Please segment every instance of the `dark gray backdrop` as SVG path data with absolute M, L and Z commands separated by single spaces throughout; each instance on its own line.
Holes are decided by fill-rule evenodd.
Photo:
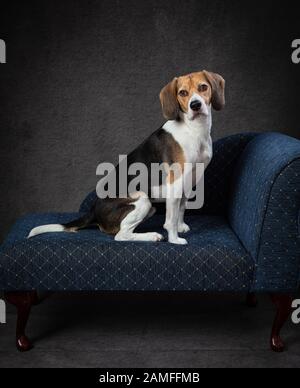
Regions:
M 85 194 L 94 188 L 97 181 L 95 171 L 97 164 L 103 160 L 115 162 L 118 154 L 130 151 L 163 123 L 158 97 L 160 89 L 174 76 L 205 68 L 222 74 L 227 82 L 227 106 L 225 111 L 214 114 L 213 139 L 243 131 L 280 131 L 299 137 L 298 113 L 300 108 L 296 96 L 300 67 L 291 63 L 291 41 L 300 37 L 296 11 L 292 0 L 277 7 L 273 1 L 155 0 L 113 0 L 83 1 L 1 1 L 0 36 L 7 44 L 7 64 L 0 66 L 0 131 L 1 135 L 0 237 L 4 237 L 15 218 L 29 212 L 62 211 L 76 210 Z

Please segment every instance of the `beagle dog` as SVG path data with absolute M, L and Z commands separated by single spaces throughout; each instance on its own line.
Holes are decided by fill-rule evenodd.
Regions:
M 212 120 L 212 108 L 219 111 L 225 106 L 225 80 L 219 75 L 206 70 L 175 78 L 160 91 L 160 98 L 163 114 L 168 121 L 137 148 L 128 155 L 128 165 L 138 162 L 143 163 L 148 167 L 155 163 L 171 165 L 175 163 L 181 166 L 180 174 L 175 177 L 170 173 L 162 184 L 168 189 L 172 188 L 178 195 L 166 196 L 166 219 L 164 227 L 168 233 L 168 239 L 170 243 L 183 245 L 187 244 L 186 239 L 179 237 L 179 234 L 187 233 L 190 229 L 184 221 L 184 215 L 188 198 L 182 191 L 182 182 L 186 176 L 185 164 L 194 165 L 203 162 L 205 169 L 210 162 L 213 154 L 211 134 Z M 97 224 L 102 232 L 114 235 L 116 241 L 150 241 L 157 242 L 162 240 L 163 236 L 155 232 L 147 233 L 134 233 L 137 226 L 155 213 L 152 196 L 152 186 L 148 193 L 142 192 L 129 193 L 127 198 L 97 198 L 89 213 L 79 219 L 64 225 L 46 225 L 33 228 L 28 237 L 30 238 L 43 233 L 52 232 L 74 232 Z M 128 185 L 132 178 L 128 177 Z

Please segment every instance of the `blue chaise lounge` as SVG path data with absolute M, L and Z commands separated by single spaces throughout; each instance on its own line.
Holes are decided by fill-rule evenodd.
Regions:
M 103 234 L 97 229 L 84 230 L 74 234 L 61 233 L 47 234 L 28 240 L 26 236 L 33 227 L 44 224 L 68 222 L 89 209 L 96 197 L 95 191 L 88 195 L 77 213 L 56 213 L 27 215 L 16 222 L 0 249 L 0 290 L 5 293 L 6 300 L 17 307 L 17 348 L 23 351 L 31 349 L 31 343 L 24 333 L 31 307 L 39 301 L 38 292 L 92 291 L 196 291 L 207 293 L 237 292 L 246 294 L 249 305 L 255 304 L 255 293 L 269 293 L 277 309 L 271 336 L 271 348 L 276 351 L 281 351 L 285 348 L 279 331 L 292 312 L 292 298 L 299 288 L 300 280 L 300 141 L 278 133 L 260 134 L 238 134 L 217 141 L 214 145 L 214 157 L 205 175 L 205 204 L 202 210 L 190 212 L 186 218 L 191 230 L 187 236 L 188 246 L 176 246 L 165 242 L 157 243 L 115 242 L 113 237 Z M 141 230 L 162 231 L 163 214 L 159 213 L 142 225 Z

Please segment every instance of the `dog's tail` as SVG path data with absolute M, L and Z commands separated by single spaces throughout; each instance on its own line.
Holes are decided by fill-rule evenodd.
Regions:
M 78 219 L 66 224 L 54 224 L 39 226 L 32 229 L 27 238 L 31 238 L 38 235 L 46 233 L 63 232 L 75 232 L 81 229 L 87 228 L 88 227 L 95 223 L 95 216 L 93 211 L 91 211 L 91 212 L 85 215 Z

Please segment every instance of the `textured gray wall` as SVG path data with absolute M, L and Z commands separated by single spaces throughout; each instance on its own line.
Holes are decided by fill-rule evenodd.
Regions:
M 227 106 L 225 111 L 214 114 L 214 139 L 241 131 L 280 131 L 299 137 L 299 128 L 297 116 L 299 104 L 295 98 L 300 67 L 291 64 L 291 41 L 297 37 L 298 23 L 295 12 L 284 4 L 278 9 L 269 1 L 157 0 L 113 0 L 83 1 L 39 1 L 31 2 L 1 1 L 0 36 L 7 43 L 7 64 L 0 65 L 0 127 L 1 135 L 0 238 L 4 235 L 18 216 L 31 212 L 76 210 L 85 194 L 96 186 L 95 168 L 103 160 L 115 162 L 118 154 L 130 151 L 163 123 L 158 97 L 160 89 L 174 76 L 205 68 L 222 74 L 227 82 Z

